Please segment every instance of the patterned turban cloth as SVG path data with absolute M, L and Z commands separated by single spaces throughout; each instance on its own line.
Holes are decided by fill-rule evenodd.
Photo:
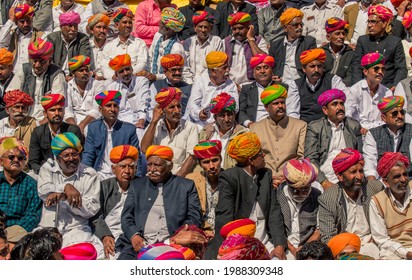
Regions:
M 33 18 L 34 14 L 34 10 L 33 7 L 27 4 L 20 4 L 22 5 L 18 5 L 14 8 L 15 16 L 16 21 L 27 17 L 29 18 Z
M 269 253 L 266 248 L 261 241 L 256 238 L 252 237 L 245 236 L 238 234 L 231 234 L 228 238 L 224 240 L 218 251 L 218 260 L 269 260 L 270 258 Z
M 372 52 L 374 53 L 369 53 L 364 55 L 361 60 L 361 66 L 366 69 L 368 69 L 376 65 L 380 64 L 384 64 L 384 56 L 381 54 L 377 52 Z
M 24 156 L 28 157 L 28 151 L 23 142 L 17 139 L 16 137 L 12 136 L 6 136 L 8 137 L 4 137 L 0 138 L 0 157 L 4 155 L 6 152 L 15 148 L 18 148 Z
M 264 105 L 268 105 L 269 104 L 273 101 L 279 98 L 283 98 L 286 99 L 288 94 L 286 88 L 281 85 L 277 84 L 275 84 L 265 88 L 262 92 L 260 96 L 261 101 Z
M 41 102 L 40 102 L 45 111 L 46 111 L 52 107 L 58 105 L 64 107 L 65 103 L 65 99 L 64 95 L 60 94 L 50 94 L 46 95 L 41 98 Z
M 68 61 L 69 70 L 73 72 L 74 71 L 81 67 L 86 66 L 90 67 L 90 61 L 91 61 L 90 57 L 84 56 L 85 55 L 81 55 L 73 57 Z
M 339 260 L 375 260 L 375 258 L 365 255 L 357 253 L 352 253 L 348 254 L 345 254 L 340 257 Z
M 326 59 L 326 54 L 324 50 L 319 48 L 315 49 L 307 50 L 301 53 L 300 57 L 300 61 L 302 65 L 306 65 L 311 62 L 315 60 L 319 60 L 322 63 L 324 63 Z
M 372 15 L 375 15 L 379 17 L 382 21 L 387 22 L 393 19 L 393 14 L 391 10 L 387 7 L 379 4 L 380 5 L 371 5 L 368 10 L 368 17 Z
M 204 253 L 205 253 L 207 244 L 197 244 L 191 243 L 193 244 L 186 245 L 187 248 L 194 252 L 196 260 L 197 259 L 203 259 Z M 194 225 L 188 225 L 187 228 L 190 231 L 198 232 L 199 233 L 206 238 L 206 236 L 205 232 L 201 229 Z M 186 226 L 185 224 L 177 229 L 172 237 L 176 236 L 180 231 L 185 230 Z M 184 254 L 181 249 L 180 251 Z
M 187 247 L 182 246 L 177 244 L 171 244 L 170 246 L 174 248 L 183 254 L 185 260 L 196 260 L 196 255 L 193 250 Z
M 382 112 L 380 113 L 384 114 L 393 109 L 397 107 L 403 107 L 405 102 L 405 99 L 401 96 L 389 96 L 387 97 L 381 98 L 378 103 L 378 109 Z
M 356 248 L 357 252 L 358 253 L 359 253 L 361 245 L 361 241 L 358 235 L 352 233 L 346 232 L 337 235 L 330 239 L 327 245 L 328 245 L 331 250 L 334 257 L 336 258 L 339 253 L 347 246 L 350 245 Z
M 148 160 L 150 156 L 157 156 L 168 161 L 172 161 L 173 159 L 174 154 L 173 151 L 170 147 L 158 145 L 152 145 L 151 147 L 150 145 L 146 152 L 146 157 Z
M 231 235 L 235 234 L 239 234 L 243 236 L 252 237 L 254 237 L 256 230 L 256 224 L 253 220 L 246 218 L 242 218 L 244 219 L 238 219 L 230 222 L 226 224 L 222 227 L 220 231 L 220 235 L 225 239 Z
M 203 21 L 206 21 L 212 24 L 214 24 L 215 19 L 213 15 L 210 13 L 206 11 L 196 11 L 192 17 L 193 24 L 196 26 L 198 24 Z
M 222 92 L 212 99 L 209 106 L 210 108 L 210 112 L 213 114 L 218 114 L 223 110 L 231 111 L 232 112 L 236 111 L 236 107 L 237 108 L 235 99 L 232 96 L 225 92 Z
M 327 20 L 325 24 L 325 29 L 328 34 L 334 31 L 342 29 L 347 30 L 348 30 L 349 26 L 349 24 L 345 21 L 337 17 L 332 17 Z
M 248 132 L 238 135 L 231 140 L 227 148 L 227 152 L 230 157 L 234 159 L 240 163 L 246 162 L 250 158 L 258 154 L 261 148 L 260 140 L 256 134 L 257 133 Z
M 95 96 L 95 100 L 99 106 L 103 106 L 107 104 L 108 102 L 113 101 L 119 106 L 122 96 L 121 92 L 114 90 L 107 90 L 105 91 L 100 93 Z
M 403 26 L 407 29 L 409 29 L 412 24 L 412 11 L 406 11 L 404 14 L 402 21 Z
M 164 70 L 169 69 L 169 68 L 177 66 L 182 67 L 184 66 L 184 58 L 179 54 L 168 54 L 161 57 L 160 62 L 161 65 Z
M 236 12 L 238 13 L 234 13 L 228 16 L 228 22 L 230 26 L 235 26 L 233 25 L 240 24 L 247 25 L 250 23 L 251 19 L 251 18 L 250 14 L 242 12 Z
M 170 87 L 166 88 L 162 88 L 160 92 L 156 94 L 155 99 L 155 101 L 159 104 L 160 108 L 164 109 L 165 108 L 174 100 L 180 100 L 181 98 L 182 93 L 180 89 L 175 87 Z
M 13 53 L 9 51 L 5 48 L 1 48 L 0 51 L 0 65 L 12 65 L 14 60 L 14 58 Z
M 141 249 L 138 254 L 138 260 L 185 260 L 184 256 L 180 251 L 173 247 L 169 245 L 163 244 L 165 243 L 154 243 L 156 244 L 149 245 L 142 248 Z
M 54 49 L 53 44 L 40 38 L 37 38 L 36 40 L 29 44 L 28 49 L 29 58 L 32 59 L 42 59 L 46 60 L 50 59 L 54 52 Z
M 227 62 L 228 58 L 227 54 L 225 52 L 217 51 L 211 51 L 213 52 L 209 52 L 206 56 L 206 63 L 208 68 L 211 69 L 217 68 L 222 66 Z
M 304 17 L 304 13 L 300 10 L 295 8 L 287 8 L 282 14 L 279 19 L 282 26 L 288 25 L 294 18 L 299 17 Z
M 26 93 L 20 90 L 15 90 L 11 91 L 7 91 L 3 97 L 3 101 L 5 102 L 7 108 L 11 107 L 19 103 L 21 103 L 25 106 L 29 106 L 33 105 L 34 101 L 29 94 Z
M 407 169 L 410 163 L 408 158 L 402 154 L 398 152 L 385 152 L 379 161 L 377 167 L 377 171 L 380 177 L 382 178 L 386 178 L 392 168 L 393 167 L 399 162 L 403 163 Z
M 97 258 L 97 251 L 95 247 L 90 243 L 89 243 L 83 242 L 85 243 L 80 243 L 72 245 L 66 247 L 61 249 L 60 252 L 62 255 L 64 260 L 96 260 Z
M 65 149 L 72 148 L 76 150 L 80 153 L 81 152 L 83 148 L 79 139 L 74 133 L 70 132 L 64 132 L 66 133 L 59 134 L 54 137 L 51 142 L 51 146 L 52 152 L 56 157 L 62 153 Z
M 327 106 L 327 104 L 334 100 L 338 99 L 343 101 L 344 103 L 346 100 L 346 96 L 344 92 L 338 89 L 331 89 L 324 92 L 319 96 L 317 101 L 319 106 L 324 107 L 322 106 Z
M 112 58 L 109 62 L 109 66 L 112 70 L 117 71 L 118 71 L 124 67 L 129 66 L 131 66 L 131 58 L 129 54 L 123 54 L 115 56 L 113 59 Z
M 341 173 L 345 171 L 352 166 L 358 163 L 364 164 L 363 158 L 362 154 L 358 151 L 354 149 L 350 148 L 344 148 L 346 149 L 342 149 L 340 153 L 333 159 L 332 163 L 332 167 L 335 173 Z
M 283 170 L 283 173 L 288 184 L 290 186 L 294 188 L 302 188 L 308 186 L 317 179 L 318 171 L 317 167 L 310 162 L 309 159 L 292 159 L 285 163 Z
M 132 19 L 134 18 L 134 15 L 132 11 L 126 8 L 122 7 L 121 7 L 117 9 L 116 9 L 112 16 L 112 18 L 113 22 L 117 23 L 120 22 L 121 19 L 126 16 Z
M 273 57 L 266 54 L 258 54 L 254 56 L 253 56 L 250 61 L 250 65 L 253 69 L 257 66 L 262 63 L 264 63 L 268 65 L 272 68 L 273 68 L 275 64 L 275 60 Z
M 89 18 L 88 21 L 88 25 L 90 29 L 93 29 L 95 25 L 99 23 L 99 22 L 103 22 L 106 26 L 109 26 L 111 21 L 109 17 L 107 15 L 100 13 L 95 15 L 94 15 Z
M 81 21 L 80 15 L 77 13 L 73 11 L 69 11 L 71 12 L 68 12 L 60 14 L 59 18 L 60 26 L 73 25 L 79 25 Z
M 170 7 L 167 7 L 162 10 L 161 15 L 161 22 L 168 28 L 175 32 L 180 32 L 183 28 L 186 20 L 185 17 L 178 9 Z
M 139 152 L 137 148 L 133 146 L 129 145 L 121 145 L 114 147 L 110 152 L 110 161 L 113 163 L 118 163 L 122 161 L 127 158 L 131 158 L 135 161 L 137 161 L 139 154 Z
M 202 141 L 200 142 L 196 145 L 195 146 L 193 150 L 195 157 L 199 159 L 207 159 L 212 157 L 215 156 L 221 155 L 222 145 L 221 141 L 217 140 L 210 140 L 208 141 Z

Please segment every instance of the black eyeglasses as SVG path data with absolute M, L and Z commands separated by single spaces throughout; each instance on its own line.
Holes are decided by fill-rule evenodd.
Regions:
M 21 161 L 26 160 L 26 157 L 21 155 L 17 156 L 18 155 L 9 155 L 1 158 L 6 158 L 10 160 L 11 161 L 13 161 L 16 157 L 18 161 Z
M 399 113 L 403 116 L 406 114 L 406 110 L 403 109 L 401 110 L 394 111 L 390 113 L 392 117 L 392 118 L 396 118 L 397 117 Z
M 385 72 L 386 70 L 386 68 L 384 67 L 374 66 L 376 67 L 373 67 L 374 72 L 379 72 L 380 71 Z
M 377 25 L 376 24 L 382 21 L 380 20 L 367 20 L 367 24 L 373 25 Z

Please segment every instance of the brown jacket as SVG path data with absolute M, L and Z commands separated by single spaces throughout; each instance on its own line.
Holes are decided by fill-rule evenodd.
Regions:
M 23 141 L 26 148 L 29 150 L 31 136 L 33 131 L 37 125 L 36 119 L 28 116 L 26 116 L 22 122 L 15 131 L 14 136 L 18 139 Z

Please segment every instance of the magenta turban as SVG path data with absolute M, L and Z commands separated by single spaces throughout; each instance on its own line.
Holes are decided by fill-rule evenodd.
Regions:
M 344 92 L 338 89 L 331 89 L 322 93 L 318 98 L 318 105 L 322 107 L 323 106 L 327 106 L 328 103 L 334 100 L 339 99 L 343 101 L 344 103 L 346 100 L 346 96 Z

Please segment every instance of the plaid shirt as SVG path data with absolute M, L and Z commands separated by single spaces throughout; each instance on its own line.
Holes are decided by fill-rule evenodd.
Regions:
M 37 191 L 37 182 L 30 176 L 23 172 L 22 171 L 16 181 L 11 186 L 4 176 L 4 171 L 0 171 L 0 208 L 6 215 L 6 227 L 8 227 L 16 224 L 21 226 L 29 232 L 33 230 L 39 223 L 42 211 L 42 201 L 39 197 Z

